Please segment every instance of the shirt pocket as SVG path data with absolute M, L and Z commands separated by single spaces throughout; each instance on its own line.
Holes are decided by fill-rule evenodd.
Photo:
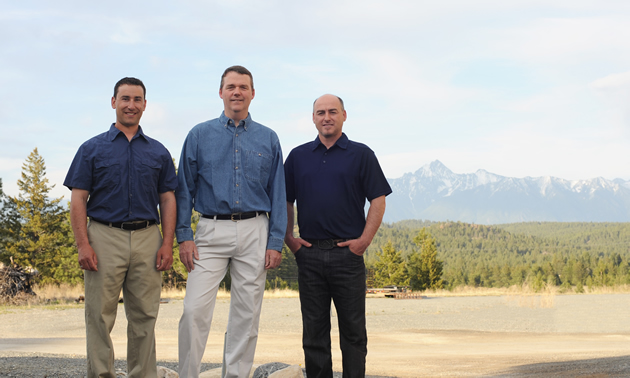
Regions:
M 102 188 L 109 192 L 113 191 L 120 183 L 121 177 L 120 172 L 121 170 L 120 163 L 111 159 L 98 159 L 94 161 L 93 184 L 93 188 Z
M 247 179 L 252 181 L 264 183 L 268 180 L 272 164 L 272 156 L 269 154 L 253 151 L 245 151 L 245 175 Z
M 158 184 L 161 167 L 160 162 L 155 158 L 150 155 L 142 158 L 140 166 L 141 171 L 140 174 L 141 180 L 141 184 L 147 193 L 157 193 L 158 188 Z

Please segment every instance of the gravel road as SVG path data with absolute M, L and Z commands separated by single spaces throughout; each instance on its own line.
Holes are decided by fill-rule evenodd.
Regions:
M 596 295 L 457 297 L 439 297 L 416 300 L 397 300 L 385 298 L 367 298 L 367 314 L 369 345 L 367 372 L 370 376 L 405 377 L 461 376 L 516 377 L 543 376 L 571 377 L 580 376 L 617 377 L 630 376 L 630 294 L 602 294 Z M 85 364 L 85 346 L 83 308 L 53 310 L 38 308 L 8 310 L 0 314 L 0 377 L 83 377 Z M 256 363 L 279 362 L 303 365 L 299 298 L 276 298 L 264 300 Z M 182 300 L 175 300 L 161 306 L 156 333 L 158 342 L 157 351 L 161 365 L 176 369 L 177 343 L 177 326 L 182 310 Z M 230 300 L 219 298 L 204 360 L 204 370 L 216 367 L 220 359 Z M 112 333 L 119 369 L 125 368 L 126 328 L 124 309 L 120 305 L 117 323 Z M 337 370 L 341 365 L 336 317 L 333 310 L 333 362 Z

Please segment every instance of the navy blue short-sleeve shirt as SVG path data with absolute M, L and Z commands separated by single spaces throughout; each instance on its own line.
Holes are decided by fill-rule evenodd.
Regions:
M 321 143 L 318 137 L 313 141 L 297 147 L 290 152 L 285 163 L 285 173 L 287 202 L 292 203 L 297 201 L 298 221 L 301 237 L 316 239 L 341 238 L 352 239 L 360 237 L 365 227 L 365 201 L 393 193 L 373 151 L 366 145 L 349 140 L 344 133 L 329 150 Z
M 159 194 L 174 190 L 178 187 L 174 164 L 168 150 L 159 142 L 145 135 L 140 127 L 130 142 L 123 132 L 119 130 L 113 124 L 108 131 L 86 141 L 79 149 L 73 160 L 64 182 L 64 187 L 88 190 L 87 216 L 104 221 L 117 222 L 140 220 L 154 220 L 159 223 L 158 205 L 159 201 Z

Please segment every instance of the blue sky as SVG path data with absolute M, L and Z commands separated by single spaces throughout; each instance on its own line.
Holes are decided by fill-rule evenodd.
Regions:
M 0 3 L 0 174 L 5 192 L 15 196 L 22 163 L 36 146 L 45 159 L 54 197 L 70 195 L 61 182 L 80 143 L 108 129 L 115 116 L 110 104 L 114 82 L 125 76 L 135 76 L 146 82 L 148 106 L 141 123 L 147 134 L 161 141 L 178 161 L 184 136 L 195 124 L 218 116 L 223 108 L 218 93 L 220 75 L 227 66 L 241 64 L 253 71 L 256 93 L 250 109 L 253 118 L 277 131 L 285 152 L 317 135 L 310 115 L 313 99 L 327 92 L 343 97 L 349 115 L 343 131 L 352 139 L 368 144 L 376 153 L 388 178 L 397 178 L 437 159 L 458 174 L 484 169 L 505 176 L 554 176 L 569 179 L 630 178 L 630 1 L 495 1 L 393 1 L 164 1 L 106 2 L 26 0 Z

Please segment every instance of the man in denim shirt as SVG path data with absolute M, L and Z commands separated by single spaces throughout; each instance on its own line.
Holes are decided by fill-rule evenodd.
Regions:
M 367 348 L 367 339 L 365 313 L 365 299 L 366 285 L 363 255 L 379 227 L 385 210 L 385 197 L 392 192 L 373 151 L 365 145 L 349 140 L 342 130 L 347 114 L 342 101 L 339 97 L 328 94 L 320 97 L 313 103 L 313 120 L 319 133 L 314 141 L 299 146 L 292 150 L 285 163 L 288 223 L 285 241 L 295 256 L 298 267 L 300 299 L 303 324 L 303 344 L 306 372 L 309 378 L 333 377 L 330 334 L 331 326 L 330 320 L 331 298 L 335 304 L 339 325 L 340 344 L 342 353 L 343 377 L 364 377 Z M 293 212 L 295 200 L 298 207 L 298 221 L 301 237 L 296 238 L 293 234 Z M 364 210 L 366 199 L 371 203 L 366 220 Z
M 79 264 L 85 271 L 85 314 L 87 341 L 88 377 L 115 377 L 113 344 L 110 335 L 116 317 L 119 295 L 122 287 L 128 326 L 127 368 L 129 377 L 153 377 L 157 376 L 154 328 L 158 312 L 161 290 L 161 272 L 170 269 L 172 264 L 172 250 L 176 211 L 174 191 L 178 184 L 171 156 L 161 143 L 145 135 L 138 123 L 146 106 L 144 83 L 135 78 L 123 78 L 115 86 L 111 104 L 116 111 L 116 121 L 108 131 L 89 140 L 80 147 L 63 184 L 72 190 L 70 215 L 78 251 Z M 158 227 L 161 215 L 163 238 Z
M 179 377 L 198 377 L 212 319 L 217 290 L 229 266 L 231 277 L 231 305 L 223 356 L 225 377 L 247 377 L 252 367 L 257 340 L 259 318 L 265 285 L 266 269 L 275 268 L 280 264 L 286 222 L 285 189 L 282 153 L 278 137 L 274 131 L 253 121 L 248 111 L 249 105 L 255 94 L 252 75 L 245 67 L 233 66 L 226 69 L 222 76 L 219 93 L 224 102 L 224 111 L 219 118 L 198 124 L 189 133 L 183 145 L 178 174 L 179 186 L 176 195 L 178 204 L 176 234 L 180 250 L 180 258 L 189 272 L 183 313 L 179 326 Z M 190 221 L 193 208 L 201 214 L 194 239 Z

